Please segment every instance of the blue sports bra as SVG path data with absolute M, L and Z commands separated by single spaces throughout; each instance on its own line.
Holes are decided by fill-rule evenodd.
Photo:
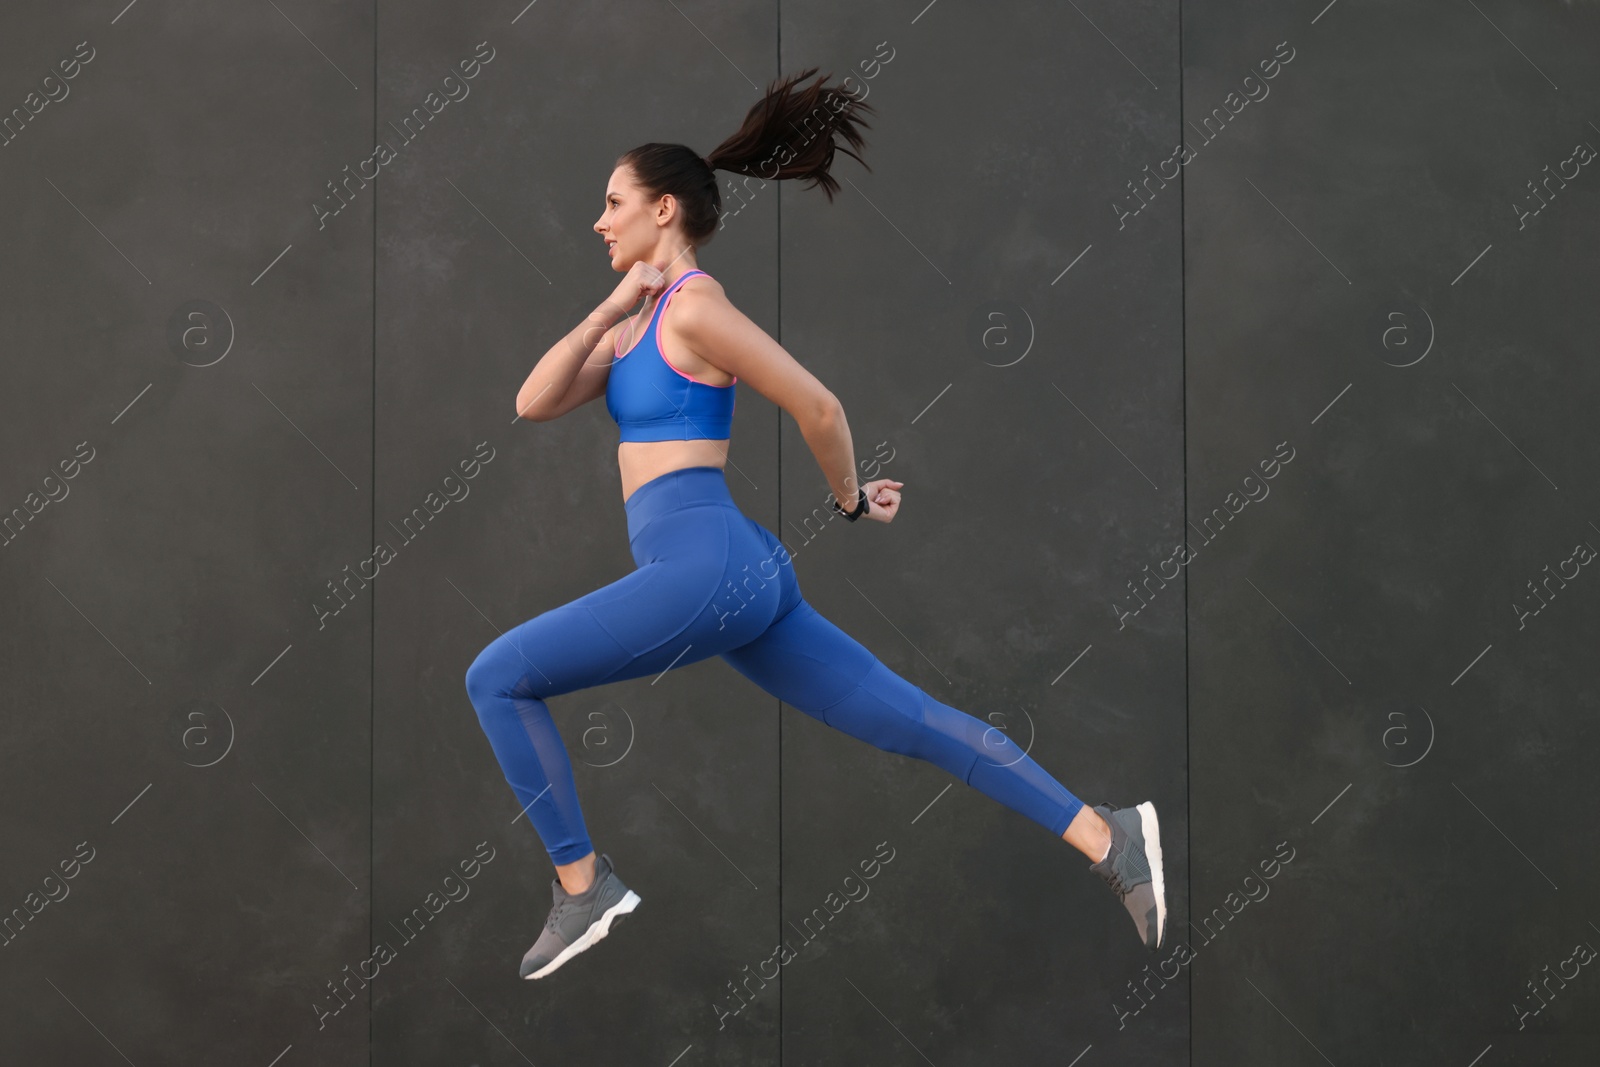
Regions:
M 622 442 L 730 438 L 737 376 L 727 386 L 717 386 L 691 377 L 671 364 L 661 348 L 661 320 L 666 304 L 687 278 L 708 273 L 693 268 L 679 277 L 661 293 L 643 336 L 626 352 L 615 351 L 606 387 L 606 406 L 612 418 L 618 423 Z

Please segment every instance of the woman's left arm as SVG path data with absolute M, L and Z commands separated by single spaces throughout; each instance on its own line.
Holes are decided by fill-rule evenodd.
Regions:
M 857 502 L 858 487 L 867 488 L 872 504 L 868 517 L 888 522 L 899 503 L 898 483 L 887 479 L 862 484 L 856 476 L 853 443 L 843 408 L 837 397 L 770 336 L 728 301 L 718 287 L 701 286 L 680 289 L 673 300 L 673 329 L 696 355 L 715 367 L 734 375 L 793 417 L 837 500 L 852 510 Z

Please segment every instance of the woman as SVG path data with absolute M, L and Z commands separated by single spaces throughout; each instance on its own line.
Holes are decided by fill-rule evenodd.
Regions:
M 1164 882 L 1155 807 L 1086 806 L 994 727 L 942 703 L 895 673 L 803 600 L 789 555 L 774 534 L 738 511 L 724 478 L 737 381 L 763 394 L 794 418 L 833 491 L 832 509 L 845 519 L 890 523 L 900 509 L 902 483 L 885 477 L 858 485 L 851 433 L 837 397 L 728 301 L 720 284 L 697 266 L 696 253 L 718 227 L 717 168 L 768 179 L 806 178 L 832 196 L 839 186 L 829 173 L 837 134 L 859 149 L 862 101 L 824 81 L 794 89 L 814 68 L 774 84 L 736 133 L 704 159 L 683 145 L 648 143 L 622 156 L 609 180 L 603 213 L 594 225 L 621 280 L 608 299 L 539 360 L 516 397 L 518 414 L 537 423 L 555 419 L 602 395 L 621 432 L 618 456 L 630 548 L 638 569 L 609 585 L 537 616 L 490 642 L 467 671 L 466 687 L 497 758 L 555 865 L 554 904 L 543 931 L 520 963 L 522 978 L 542 978 L 594 943 L 641 901 L 618 877 L 607 854 L 595 855 L 575 793 L 569 759 L 545 701 L 574 690 L 649 675 L 717 655 L 762 689 L 837 729 L 889 751 L 927 760 L 1048 829 L 1084 853 L 1122 899 L 1148 948 L 1159 947 L 1165 924 Z M 647 309 L 621 317 L 643 295 Z

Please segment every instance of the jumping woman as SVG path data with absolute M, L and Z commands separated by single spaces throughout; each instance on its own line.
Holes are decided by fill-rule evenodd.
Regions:
M 832 197 L 839 184 L 828 172 L 836 149 L 834 134 L 860 149 L 863 101 L 821 79 L 797 89 L 815 68 L 774 83 L 735 134 L 704 158 L 681 144 L 648 143 L 622 155 L 609 179 L 603 212 L 594 225 L 621 280 L 609 298 L 542 356 L 517 394 L 517 412 L 535 423 L 556 419 L 603 395 L 621 434 L 617 458 L 634 571 L 604 587 L 524 622 L 484 647 L 466 674 L 466 689 L 500 765 L 554 864 L 553 907 L 542 932 L 520 962 L 522 978 L 542 978 L 599 940 L 641 901 L 619 878 L 607 854 L 595 855 L 574 787 L 571 764 L 546 701 L 577 690 L 663 672 L 716 655 L 769 694 L 836 729 L 885 750 L 926 760 L 1081 850 L 1131 913 L 1146 948 L 1160 946 L 1166 917 L 1162 860 L 1155 806 L 1084 805 L 998 729 L 941 702 L 889 669 L 874 654 L 818 613 L 803 597 L 788 553 L 775 535 L 737 509 L 724 475 L 737 382 L 754 389 L 793 417 L 832 491 L 831 508 L 846 521 L 891 522 L 900 508 L 903 483 L 885 478 L 858 484 L 852 436 L 839 399 L 729 301 L 721 285 L 697 265 L 697 251 L 719 227 L 718 169 L 768 180 L 803 177 Z M 642 295 L 646 306 L 623 318 Z

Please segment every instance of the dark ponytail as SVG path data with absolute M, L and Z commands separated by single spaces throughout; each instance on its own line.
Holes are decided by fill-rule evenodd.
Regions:
M 827 75 L 820 76 L 812 85 L 795 88 L 797 83 L 817 73 L 815 66 L 771 84 L 763 98 L 749 110 L 740 129 L 703 158 L 682 144 L 647 143 L 622 155 L 617 165 L 627 165 L 650 200 L 671 193 L 682 208 L 684 234 L 695 246 L 707 242 L 718 227 L 721 202 L 715 170 L 724 170 L 764 180 L 807 179 L 811 188 L 820 186 L 831 201 L 840 184 L 828 171 L 838 150 L 867 166 L 855 151 L 866 144 L 857 127 L 870 128 L 858 115 L 875 110 L 846 89 L 826 85 Z M 852 147 L 834 143 L 836 134 Z

